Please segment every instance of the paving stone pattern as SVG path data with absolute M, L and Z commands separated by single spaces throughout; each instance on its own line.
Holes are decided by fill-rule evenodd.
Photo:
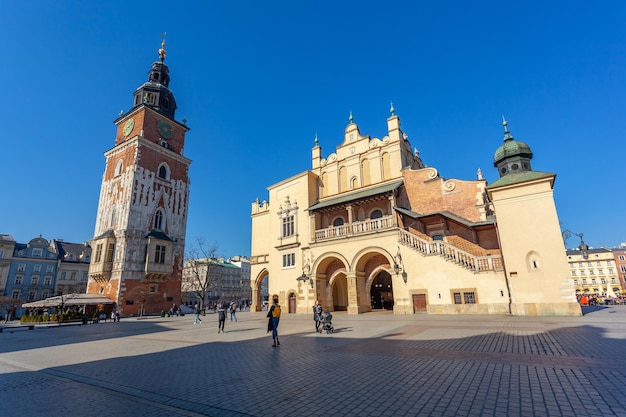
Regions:
M 0 394 L 2 415 L 38 416 L 97 415 L 134 416 L 581 416 L 626 416 L 626 305 L 590 309 L 580 318 L 488 316 L 394 315 L 387 313 L 370 313 L 357 316 L 335 313 L 333 321 L 336 334 L 316 334 L 311 316 L 284 314 L 279 327 L 281 346 L 272 349 L 264 313 L 238 312 L 238 322 L 226 322 L 226 333 L 217 334 L 217 316 L 210 314 L 203 318 L 203 324 L 193 325 L 193 317 L 126 319 L 119 323 L 41 327 L 31 331 L 8 325 L 0 335 Z

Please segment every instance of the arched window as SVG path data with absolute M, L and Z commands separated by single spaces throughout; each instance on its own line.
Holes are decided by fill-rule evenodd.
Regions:
M 373 219 L 383 218 L 383 214 L 381 210 L 380 209 L 376 209 L 370 214 L 370 218 Z
M 115 176 L 118 176 L 122 174 L 123 166 L 123 162 L 120 158 L 120 160 L 118 160 L 115 170 Z
M 170 178 L 170 171 L 168 166 L 166 163 L 162 163 L 159 167 L 158 169 L 157 176 L 162 179 L 169 180 Z
M 158 209 L 155 214 L 154 219 L 154 223 L 153 228 L 159 230 L 163 230 L 164 222 L 164 216 L 163 211 L 162 209 Z
M 344 223 L 344 219 L 341 217 L 337 217 L 333 222 L 333 226 L 335 227 L 342 226 Z

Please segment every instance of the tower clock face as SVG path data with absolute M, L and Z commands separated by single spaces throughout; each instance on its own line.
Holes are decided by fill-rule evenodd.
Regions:
M 131 118 L 124 123 L 123 132 L 126 137 L 127 136 L 131 133 L 134 127 L 134 120 L 135 119 Z
M 172 135 L 172 130 L 173 130 L 172 126 L 168 123 L 164 121 L 160 121 L 157 123 L 157 127 L 158 131 L 162 138 L 166 139 L 170 139 Z

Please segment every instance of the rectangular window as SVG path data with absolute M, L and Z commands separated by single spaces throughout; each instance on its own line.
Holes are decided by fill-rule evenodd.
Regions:
M 77 272 L 73 271 L 71 272 L 70 273 L 70 278 L 68 279 L 72 280 L 75 280 L 76 278 L 76 273 Z
M 621 272 L 626 272 L 626 265 L 620 265 Z
M 45 276 L 44 281 L 44 285 L 50 285 L 51 283 L 51 276 Z
M 592 262 L 587 262 L 587 266 L 590 267 L 592 267 Z
M 587 285 L 587 279 L 583 279 L 583 285 Z
M 88 274 L 87 272 L 83 272 L 82 280 L 83 282 L 87 282 L 88 280 Z
M 294 216 L 287 216 L 282 218 L 282 237 L 286 237 L 293 236 L 295 233 L 294 220 Z
M 612 268 L 609 268 L 608 271 L 609 274 L 613 274 L 614 272 Z
M 616 279 L 614 278 L 612 278 L 611 281 L 612 284 L 616 284 Z
M 575 268 L 575 265 L 572 263 L 568 264 L 570 265 L 570 268 Z
M 292 253 L 288 254 L 284 254 L 282 258 L 283 262 L 283 268 L 291 267 L 295 266 L 295 253 Z
M 609 259 L 606 263 L 607 266 L 611 266 L 612 264 L 612 263 Z
M 581 262 L 580 261 L 578 266 L 580 267 L 583 267 L 583 263 Z
M 149 293 L 153 294 L 157 292 L 157 286 L 155 285 L 150 285 L 149 289 Z
M 97 244 L 96 249 L 95 258 L 95 262 L 97 263 L 101 262 L 102 256 L 102 248 L 103 244 L 99 243 L 101 244 Z
M 156 245 L 155 252 L 155 258 L 154 262 L 158 264 L 164 264 L 165 262 L 166 246 L 162 245 Z
M 576 276 L 576 274 L 577 276 L 576 271 L 571 271 L 571 275 L 574 276 Z
M 2 250 L 0 250 L 0 259 L 3 259 L 4 257 L 4 251 Z
M 589 275 L 595 275 L 595 272 L 592 268 L 589 272 Z
M 592 280 L 592 284 L 596 284 L 596 280 L 594 277 Z
M 13 290 L 12 293 L 12 298 L 15 299 L 19 299 L 20 295 L 20 290 Z
M 604 273 L 603 269 L 599 269 L 601 270 L 598 270 L 598 274 L 600 275 L 604 275 Z
M 586 271 L 585 270 L 581 270 L 580 273 L 582 275 L 586 275 Z
M 36 289 L 31 289 L 29 292 L 29 300 L 35 300 L 37 291 Z
M 31 279 L 31 285 L 38 285 L 39 279 L 39 275 L 33 275 Z
M 19 284 L 18 285 L 22 284 L 23 278 L 23 276 L 21 275 L 16 275 L 15 280 L 15 284 Z
M 60 280 L 65 280 L 66 278 L 66 272 L 64 271 L 62 271 L 60 275 Z
M 105 262 L 113 262 L 114 256 L 115 243 L 109 243 L 107 250 Z
M 453 293 L 454 300 L 454 304 L 462 304 L 462 302 L 461 293 Z
M 602 284 L 606 284 L 606 280 L 603 278 L 602 277 L 601 282 Z
M 43 290 L 42 293 L 42 298 L 45 299 L 49 297 L 49 290 Z
M 574 285 L 578 285 L 578 280 L 576 279 L 574 279 Z
M 622 261 L 626 260 L 626 259 L 625 255 L 619 255 L 618 258 L 621 262 Z
M 34 264 L 33 271 L 34 272 L 41 272 L 41 265 L 37 265 L 39 264 L 35 265 Z
M 25 270 L 25 264 L 18 264 L 17 272 L 24 272 Z
M 41 257 L 43 254 L 43 249 L 41 248 L 34 248 L 32 251 L 32 256 L 37 257 Z
M 597 261 L 596 266 L 602 266 L 602 262 L 601 261 Z
M 467 304 L 476 304 L 475 292 L 465 292 L 464 294 L 463 292 L 464 298 L 464 303 Z
M 46 268 L 46 273 L 52 273 L 53 271 L 53 267 L 52 265 L 48 265 Z

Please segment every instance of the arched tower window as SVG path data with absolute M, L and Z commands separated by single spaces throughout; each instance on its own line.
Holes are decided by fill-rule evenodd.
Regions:
M 358 184 L 357 177 L 355 176 L 351 178 L 350 183 L 350 189 L 354 190 L 354 189 L 358 188 Z
M 361 163 L 361 169 L 362 185 L 365 186 L 370 185 L 371 183 L 370 167 L 370 163 L 368 159 L 364 159 Z
M 160 207 L 155 213 L 154 220 L 153 228 L 159 230 L 164 230 L 164 215 L 163 211 Z
M 159 178 L 167 180 L 171 179 L 170 178 L 170 171 L 169 166 L 165 163 L 163 163 L 159 166 L 157 174 Z
M 385 153 L 383 154 L 382 155 L 382 180 L 386 180 L 391 178 L 391 162 L 389 153 Z
M 117 176 L 121 175 L 122 174 L 123 166 L 123 162 L 120 158 L 118 161 L 116 166 L 114 175 Z
M 347 171 L 346 167 L 340 167 L 339 170 L 339 192 L 343 192 L 348 190 L 348 184 Z

